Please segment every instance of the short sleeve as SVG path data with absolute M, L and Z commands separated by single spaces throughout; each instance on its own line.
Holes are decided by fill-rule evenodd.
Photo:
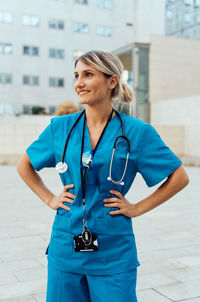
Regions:
M 152 125 L 146 123 L 144 126 L 144 130 L 140 140 L 138 148 L 137 163 L 137 167 L 138 171 L 142 176 L 149 187 L 156 185 L 167 177 L 172 173 L 182 164 L 181 160 L 177 157 L 163 141 Z
M 48 167 L 55 167 L 55 159 L 54 148 L 52 130 L 52 122 L 53 118 L 51 121 L 48 125 L 39 136 L 26 150 L 27 153 L 30 159 L 32 165 L 35 170 L 39 171 L 43 168 Z

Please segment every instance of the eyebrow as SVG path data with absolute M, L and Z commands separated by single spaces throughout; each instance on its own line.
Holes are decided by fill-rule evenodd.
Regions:
M 87 69 L 85 70 L 83 70 L 83 72 L 87 72 L 90 71 L 95 72 L 93 70 Z M 73 73 L 76 74 L 78 72 L 76 71 Z

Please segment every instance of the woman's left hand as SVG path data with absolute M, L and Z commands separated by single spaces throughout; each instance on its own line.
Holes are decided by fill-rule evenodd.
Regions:
M 132 218 L 137 216 L 136 213 L 136 206 L 133 204 L 129 203 L 129 201 L 125 198 L 122 195 L 119 191 L 113 190 L 108 191 L 112 194 L 116 195 L 116 197 L 108 198 L 103 199 L 105 208 L 106 207 L 117 207 L 120 209 L 118 210 L 117 210 L 109 212 L 109 214 L 113 215 L 122 214 L 128 217 Z M 106 203 L 109 202 L 111 203 Z

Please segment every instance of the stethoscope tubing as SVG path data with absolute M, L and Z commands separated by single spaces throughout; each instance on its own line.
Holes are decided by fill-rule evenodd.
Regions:
M 128 160 L 130 152 L 130 143 L 129 139 L 125 136 L 124 131 L 124 125 L 121 117 L 119 113 L 113 107 L 112 113 L 113 113 L 114 110 L 120 120 L 122 131 L 122 135 L 118 136 L 115 140 L 113 147 L 112 155 L 109 170 L 109 175 L 107 179 L 107 180 L 111 181 L 115 184 L 125 185 L 123 184 L 125 183 L 121 181 L 125 178 L 124 177 L 127 169 Z M 112 165 L 115 152 L 116 148 L 117 142 L 120 138 L 122 138 L 126 140 L 127 144 L 127 153 L 124 171 L 122 176 L 120 180 L 119 181 L 113 180 L 111 176 L 112 170 Z M 61 162 L 59 163 L 64 164 L 65 164 L 64 161 L 66 150 L 70 136 L 74 128 L 77 124 L 81 118 L 84 113 L 85 113 L 85 108 L 78 117 L 72 127 L 69 133 L 68 134 L 64 147 Z M 112 114 L 111 114 L 109 119 L 107 123 L 102 132 L 101 137 L 100 137 L 94 150 L 91 150 L 92 154 L 92 158 L 93 158 L 96 151 L 99 143 L 108 123 L 109 123 L 112 117 Z M 81 162 L 81 168 L 82 166 L 82 156 L 84 145 L 84 141 L 82 136 L 81 158 L 80 160 Z M 86 118 L 86 116 L 84 120 L 84 125 L 83 129 L 85 128 Z M 86 170 L 84 176 L 85 179 L 86 174 Z M 84 137 L 84 132 L 83 135 Z

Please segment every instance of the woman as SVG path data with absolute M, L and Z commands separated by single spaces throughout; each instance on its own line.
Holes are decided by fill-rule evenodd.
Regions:
M 101 51 L 90 51 L 78 58 L 75 63 L 75 77 L 74 88 L 80 104 L 86 104 L 85 111 L 63 116 L 52 118 L 50 124 L 46 127 L 37 140 L 28 147 L 17 168 L 20 175 L 26 183 L 39 197 L 50 208 L 57 211 L 54 220 L 50 242 L 46 252 L 48 259 L 48 269 L 47 302 L 78 301 L 104 302 L 108 301 L 131 302 L 137 301 L 136 290 L 137 267 L 140 265 L 138 259 L 131 219 L 141 215 L 160 205 L 185 187 L 189 182 L 181 162 L 176 156 L 164 143 L 156 131 L 152 126 L 137 119 L 113 110 L 114 101 L 117 97 L 123 102 L 130 102 L 133 97 L 133 91 L 121 78 L 123 66 L 120 60 L 109 52 Z M 129 202 L 125 197 L 138 171 L 149 187 L 157 184 L 166 178 L 167 179 L 153 194 L 134 204 Z M 59 196 L 55 196 L 45 185 L 37 172 L 45 167 L 57 167 L 64 186 L 63 190 Z M 113 145 L 118 135 L 115 152 L 112 158 Z M 127 156 L 130 142 L 130 154 Z

